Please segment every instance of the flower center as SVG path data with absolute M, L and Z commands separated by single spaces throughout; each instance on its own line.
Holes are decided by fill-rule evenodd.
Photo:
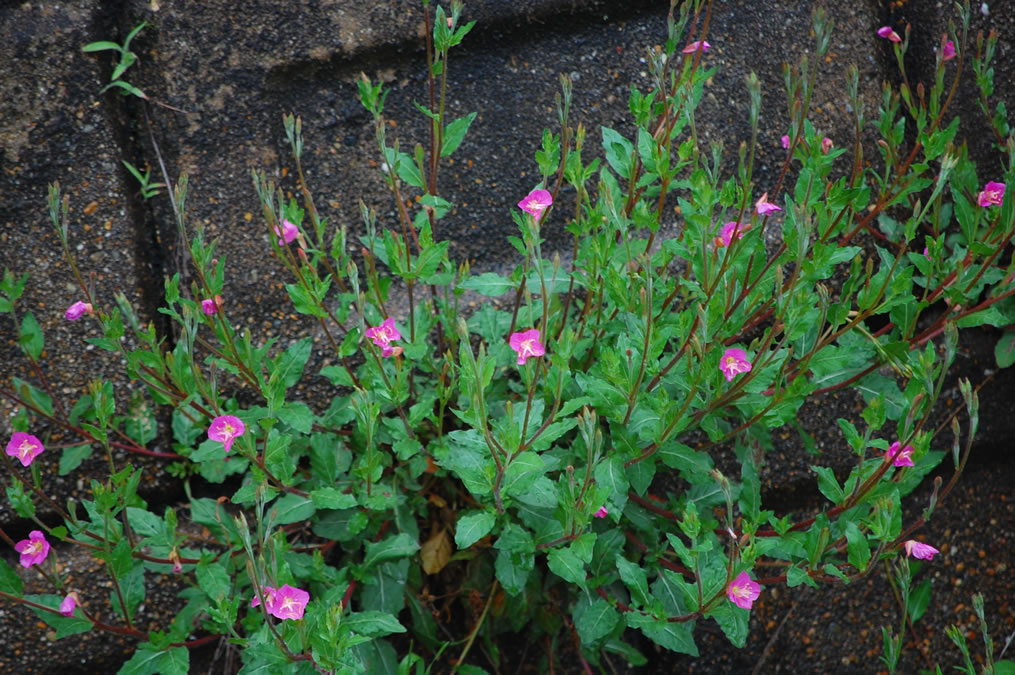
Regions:
M 23 440 L 18 449 L 18 453 L 19 457 L 24 458 L 28 456 L 36 448 L 35 444 L 28 440 Z

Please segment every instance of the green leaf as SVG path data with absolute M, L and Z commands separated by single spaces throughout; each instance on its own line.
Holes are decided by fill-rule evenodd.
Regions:
M 496 273 L 488 272 L 477 276 L 473 276 L 459 283 L 456 288 L 472 290 L 486 297 L 498 297 L 511 290 L 515 289 L 518 285 Z
M 407 632 L 405 628 L 393 615 L 376 611 L 367 611 L 351 614 L 342 619 L 342 625 L 359 634 L 374 637 L 397 633 Z
M 915 623 L 925 614 L 929 606 L 931 595 L 931 584 L 929 579 L 924 579 L 910 594 L 908 607 L 907 606 L 911 621 Z
M 326 487 L 313 490 L 310 494 L 311 500 L 316 507 L 322 509 L 346 509 L 355 507 L 357 504 L 356 496 L 333 487 Z
M 1015 332 L 1007 332 L 1000 338 L 995 346 L 994 352 L 996 361 L 999 368 L 1006 368 L 1011 366 L 1015 361 Z
M 458 520 L 456 526 L 455 540 L 456 546 L 459 550 L 465 549 L 488 534 L 492 529 L 496 521 L 495 515 L 487 511 L 471 511 L 461 516 Z
M 602 126 L 602 144 L 607 160 L 616 173 L 623 178 L 630 180 L 632 156 L 634 149 L 633 143 L 612 129 Z
M 698 656 L 698 651 L 693 639 L 693 622 L 679 623 L 672 623 L 665 620 L 631 612 L 627 614 L 627 622 L 629 626 L 640 628 L 645 635 L 658 644 L 669 650 L 694 656 Z
M 582 586 L 585 586 L 586 575 L 583 562 L 569 549 L 558 548 L 551 550 L 547 558 L 549 568 L 558 576 L 566 581 Z
M 582 594 L 574 610 L 574 623 L 583 645 L 588 645 L 612 632 L 620 618 L 620 614 L 603 598 L 588 594 Z
M 818 474 L 818 487 L 822 494 L 834 504 L 838 504 L 843 500 L 845 495 L 834 474 L 832 468 L 813 465 L 810 468 Z
M 376 543 L 367 543 L 365 556 L 363 564 L 368 569 L 379 562 L 412 556 L 419 548 L 419 543 L 407 534 L 401 533 Z
M 273 516 L 271 522 L 276 525 L 283 525 L 307 520 L 316 512 L 316 507 L 311 499 L 291 492 L 277 500 L 271 508 Z
M 44 346 L 44 341 L 43 334 L 39 325 L 32 312 L 28 311 L 23 318 L 21 324 L 19 342 L 23 347 L 26 353 L 36 360 L 40 357 Z
M 189 668 L 189 650 L 185 647 L 172 647 L 165 651 L 157 650 L 149 643 L 142 643 L 136 650 L 131 659 L 124 664 L 118 672 L 118 675 L 151 675 L 155 673 L 162 675 L 187 675 Z
M 536 452 L 524 452 L 512 459 L 506 470 L 503 482 L 503 494 L 514 496 L 525 492 L 545 470 L 542 458 Z
M 315 416 L 307 404 L 300 402 L 289 402 L 277 412 L 279 420 L 290 426 L 296 431 L 302 434 L 310 434 Z
M 20 577 L 14 569 L 4 561 L 0 559 L 0 591 L 20 597 L 23 591 L 23 583 Z
M 865 571 L 871 558 L 871 553 L 869 543 L 866 536 L 862 533 L 854 522 L 846 522 L 845 533 L 847 539 L 848 559 L 849 563 L 855 567 L 861 572 Z
M 92 454 L 92 447 L 90 443 L 81 445 L 68 447 L 63 450 L 59 464 L 58 472 L 60 476 L 65 476 L 78 467 L 86 459 Z
M 471 124 L 477 115 L 476 111 L 457 119 L 446 126 L 444 132 L 440 156 L 445 157 L 450 155 L 460 146 Z
M 746 643 L 750 614 L 750 610 L 742 609 L 725 600 L 707 615 L 716 621 L 731 643 L 738 648 L 743 648 Z
M 221 563 L 202 560 L 197 566 L 196 573 L 198 585 L 213 602 L 228 598 L 231 591 L 231 579 Z
M 787 586 L 792 588 L 802 584 L 805 584 L 812 587 L 817 587 L 816 582 L 808 575 L 807 571 L 797 566 L 790 566 L 787 571 Z
M 632 600 L 638 603 L 642 606 L 648 606 L 650 601 L 646 572 L 637 564 L 629 561 L 621 555 L 618 554 L 615 558 L 615 563 L 620 574 L 621 578 L 631 592 L 632 596 Z

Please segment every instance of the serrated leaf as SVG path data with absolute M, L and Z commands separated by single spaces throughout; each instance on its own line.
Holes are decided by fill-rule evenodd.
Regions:
M 59 463 L 58 474 L 61 476 L 65 476 L 78 467 L 86 459 L 92 454 L 92 447 L 90 443 L 81 445 L 68 447 L 63 450 Z
M 316 507 L 322 509 L 346 509 L 355 507 L 357 504 L 357 499 L 354 494 L 344 492 L 334 487 L 327 487 L 314 490 L 310 493 L 311 500 Z
M 196 572 L 198 585 L 213 602 L 223 599 L 228 599 L 231 589 L 231 581 L 229 575 L 220 563 L 202 561 L 197 565 Z

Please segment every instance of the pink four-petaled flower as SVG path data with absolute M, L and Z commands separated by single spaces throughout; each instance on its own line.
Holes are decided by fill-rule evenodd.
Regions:
M 552 205 L 552 196 L 547 190 L 541 189 L 535 189 L 528 194 L 525 198 L 518 203 L 519 207 L 538 220 L 541 217 L 546 208 Z
M 218 308 L 214 299 L 209 298 L 201 301 L 201 305 L 203 313 L 208 316 L 216 314 L 218 310 Z
M 529 329 L 531 330 L 511 334 L 509 338 L 509 343 L 511 348 L 518 353 L 517 365 L 524 365 L 529 357 L 537 357 L 545 354 L 545 348 L 540 342 L 540 331 L 537 329 Z
M 76 301 L 65 311 L 65 319 L 71 321 L 75 321 L 81 318 L 85 313 L 89 314 L 93 313 L 93 308 L 92 304 L 81 301 Z
M 757 582 L 753 581 L 747 571 L 742 571 L 731 583 L 728 588 L 728 596 L 731 602 L 743 609 L 751 609 L 753 603 L 760 595 L 761 587 Z
M 993 205 L 999 205 L 1002 203 L 1006 185 L 1002 183 L 992 181 L 988 181 L 983 190 L 979 193 L 977 201 L 980 207 L 985 207 Z
M 274 234 L 282 236 L 278 241 L 279 246 L 290 243 L 298 237 L 300 232 L 298 226 L 284 218 L 283 217 L 281 232 L 278 227 L 274 227 Z
M 215 418 L 209 427 L 208 432 L 209 439 L 217 441 L 223 442 L 226 454 L 230 451 L 234 440 L 245 432 L 245 427 L 242 421 L 237 417 L 229 415 L 223 415 Z
M 742 238 L 751 225 L 743 224 L 732 221 L 725 224 L 721 229 L 719 234 L 714 241 L 715 245 L 719 247 L 728 247 L 735 239 L 738 240 Z
M 712 46 L 706 41 L 693 41 L 686 46 L 682 51 L 683 54 L 690 54 L 696 52 L 700 48 L 702 52 L 707 52 Z
M 917 559 L 930 560 L 940 551 L 934 547 L 914 540 L 908 540 L 903 544 L 907 554 Z
M 898 43 L 902 42 L 902 38 L 889 26 L 883 26 L 877 30 L 877 36 L 890 40 L 891 42 Z
M 827 137 L 823 137 L 821 144 L 821 150 L 823 154 L 828 154 L 833 147 L 834 143 L 831 138 Z
M 756 203 L 756 213 L 763 216 L 773 212 L 779 211 L 783 210 L 780 207 L 773 203 L 767 201 L 767 192 L 760 197 Z
M 593 515 L 597 518 L 604 518 L 609 514 L 608 510 L 605 505 L 599 508 Z
M 281 620 L 294 619 L 292 620 L 302 619 L 309 599 L 309 592 L 286 584 L 277 589 L 267 586 L 262 588 L 265 600 L 265 607 L 270 614 Z M 259 606 L 260 601 L 256 593 L 250 604 L 251 608 Z
M 945 44 L 942 53 L 942 60 L 947 61 L 956 58 L 956 52 L 953 40 L 948 40 Z
M 403 338 L 395 325 L 393 318 L 387 317 L 380 326 L 372 327 L 368 328 L 365 332 L 365 336 L 373 341 L 377 347 L 381 347 L 383 357 L 391 356 L 395 352 L 396 348 L 389 344 L 393 341 Z
M 22 432 L 15 432 L 6 447 L 6 453 L 8 456 L 17 457 L 25 467 L 29 466 L 33 461 L 44 449 L 42 442 L 33 435 Z
M 914 451 L 913 446 L 909 445 L 902 447 L 900 442 L 896 441 L 891 444 L 888 449 L 885 456 L 887 460 L 892 460 L 894 466 L 898 467 L 909 466 L 914 466 L 912 455 Z
M 789 135 L 783 135 L 780 140 L 781 144 L 784 149 L 789 149 L 790 145 L 790 139 Z
M 29 539 L 23 540 L 16 543 L 14 548 L 20 555 L 20 563 L 24 568 L 28 568 L 34 565 L 42 563 L 46 559 L 51 547 L 41 531 L 37 530 L 32 530 L 29 535 Z
M 751 371 L 752 365 L 749 361 L 745 352 L 738 348 L 730 348 L 725 351 L 721 359 L 720 368 L 727 380 L 731 382 L 737 373 L 747 372 Z

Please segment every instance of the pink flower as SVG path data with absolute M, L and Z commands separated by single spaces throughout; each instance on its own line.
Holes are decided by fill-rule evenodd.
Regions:
M 885 456 L 886 460 L 893 459 L 893 465 L 897 467 L 910 466 L 915 466 L 912 457 L 914 449 L 911 445 L 907 445 L 900 450 L 901 444 L 897 441 L 891 444 Z
M 368 328 L 365 332 L 365 336 L 373 341 L 375 345 L 382 348 L 382 357 L 387 357 L 395 353 L 396 348 L 390 345 L 391 342 L 403 338 L 395 326 L 393 318 L 387 317 L 380 326 Z
M 519 207 L 537 219 L 541 217 L 545 209 L 552 204 L 552 196 L 548 191 L 541 189 L 537 189 L 532 191 L 522 200 L 518 204 Z
M 756 203 L 756 211 L 758 215 L 766 215 L 769 213 L 782 210 L 781 207 L 767 201 L 767 191 L 759 199 Z
M 877 34 L 879 37 L 887 39 L 895 43 L 903 42 L 901 38 L 890 26 L 883 26 L 877 30 Z
M 727 223 L 722 227 L 719 235 L 714 240 L 716 247 L 728 247 L 734 239 L 738 240 L 742 238 L 746 231 L 750 228 L 750 224 L 742 224 L 732 221 Z
M 241 436 L 245 431 L 245 427 L 243 423 L 239 418 L 229 415 L 225 415 L 216 417 L 209 426 L 208 433 L 209 439 L 223 442 L 226 454 L 230 451 L 235 438 Z
M 269 607 L 272 605 L 276 591 L 273 587 L 266 585 L 262 587 L 262 592 L 265 598 L 266 606 Z M 261 604 L 259 596 L 255 593 L 250 603 L 250 608 L 256 608 Z
M 955 58 L 956 54 L 955 46 L 953 41 L 949 40 L 945 43 L 942 53 L 942 60 L 947 61 Z
M 283 218 L 281 233 L 277 226 L 273 228 L 276 235 L 280 235 L 282 237 L 278 241 L 279 246 L 290 243 L 299 236 L 300 232 L 298 226 Z
M 725 351 L 721 359 L 720 369 L 730 383 L 736 374 L 744 372 L 748 372 L 752 370 L 752 365 L 747 359 L 747 355 L 743 350 L 736 348 L 730 348 Z
M 595 513 L 594 516 L 598 518 L 605 518 L 609 512 L 605 506 L 601 506 Z
M 835 143 L 828 137 L 823 137 L 821 144 L 821 150 L 823 154 L 827 154 L 831 150 Z
M 907 554 L 917 559 L 930 560 L 940 551 L 932 546 L 913 540 L 908 540 L 903 544 Z
M 1001 205 L 1005 190 L 1005 184 L 992 181 L 988 181 L 983 191 L 979 193 L 977 201 L 980 207 L 985 207 L 995 205 Z
M 214 299 L 209 298 L 201 301 L 201 305 L 203 313 L 208 316 L 216 314 L 218 310 L 218 308 Z
M 751 609 L 753 603 L 760 595 L 761 588 L 759 584 L 752 580 L 748 572 L 744 571 L 739 574 L 729 586 L 727 591 L 730 601 L 743 609 Z
M 696 52 L 700 48 L 702 52 L 707 52 L 712 46 L 706 41 L 693 41 L 686 46 L 681 52 L 685 54 L 690 54 Z
M 540 342 L 540 331 L 537 329 L 529 329 L 531 330 L 511 334 L 509 338 L 509 343 L 512 349 L 518 353 L 517 365 L 524 365 L 529 357 L 537 357 L 545 354 L 545 348 Z
M 279 619 L 302 619 L 306 606 L 309 601 L 309 593 L 303 590 L 286 585 L 276 589 L 266 585 L 262 589 L 265 599 L 265 607 L 269 613 Z M 250 603 L 251 608 L 259 606 L 260 601 L 256 593 Z
M 16 543 L 14 548 L 20 555 L 20 563 L 24 568 L 28 568 L 34 565 L 42 563 L 48 555 L 50 547 L 42 532 L 37 530 L 30 531 L 29 539 L 20 541 Z
M 12 436 L 6 448 L 6 454 L 13 457 L 17 457 L 25 467 L 28 467 L 32 462 L 44 449 L 42 442 L 35 436 L 22 432 L 15 432 Z
M 268 612 L 277 618 L 283 620 L 291 619 L 296 620 L 303 618 L 305 608 L 310 599 L 309 592 L 288 585 L 284 585 L 276 590 L 271 601 L 267 603 Z
M 59 607 L 59 613 L 68 618 L 73 615 L 77 604 L 76 593 L 71 593 L 64 598 Z
M 784 149 L 789 149 L 790 145 L 790 139 L 789 135 L 783 135 L 780 140 L 781 140 L 781 144 Z
M 85 313 L 89 314 L 93 313 L 93 308 L 92 304 L 81 301 L 77 301 L 68 308 L 65 313 L 65 319 L 71 321 L 75 321 L 81 318 Z
M 928 260 L 932 259 L 931 255 L 929 253 L 929 248 L 925 246 L 922 253 Z

